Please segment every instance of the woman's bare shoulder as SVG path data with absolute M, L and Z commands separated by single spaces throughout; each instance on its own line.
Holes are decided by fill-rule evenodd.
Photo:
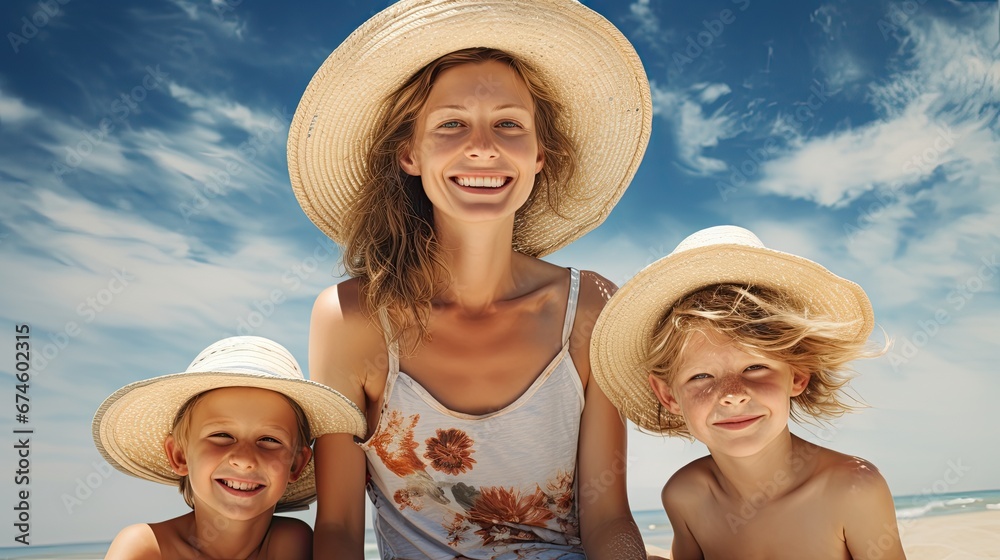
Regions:
M 365 394 L 374 390 L 371 381 L 387 370 L 386 347 L 384 338 L 371 313 L 364 311 L 359 279 L 350 279 L 325 289 L 317 297 L 313 309 L 310 327 L 309 346 L 309 363 L 310 379 L 328 385 L 344 394 L 364 410 Z

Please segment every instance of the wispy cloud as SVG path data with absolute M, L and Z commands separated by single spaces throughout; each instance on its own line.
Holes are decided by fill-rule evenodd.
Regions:
M 705 108 L 730 92 L 729 87 L 724 84 L 697 84 L 686 90 L 681 90 L 660 86 L 654 80 L 651 85 L 654 115 L 662 117 L 672 127 L 673 137 L 677 145 L 678 157 L 685 170 L 697 175 L 704 175 L 721 172 L 727 169 L 727 164 L 722 160 L 704 155 L 704 150 L 718 146 L 720 141 L 735 136 L 742 131 L 738 118 L 730 113 L 725 103 L 707 115 Z

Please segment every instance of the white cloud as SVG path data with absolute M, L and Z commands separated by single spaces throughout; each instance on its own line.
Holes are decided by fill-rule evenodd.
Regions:
M 702 89 L 699 95 L 699 99 L 702 104 L 707 105 L 712 104 L 720 98 L 731 93 L 730 87 L 726 84 L 697 84 L 691 89 Z
M 663 44 L 669 37 L 669 33 L 665 33 L 658 18 L 651 8 L 649 0 L 638 0 L 629 5 L 629 9 L 630 19 L 636 22 L 637 26 L 635 30 L 630 34 L 643 40 L 653 46 L 658 46 Z
M 661 116 L 672 125 L 674 139 L 677 145 L 679 159 L 686 170 L 698 175 L 704 175 L 725 171 L 728 166 L 724 161 L 703 155 L 704 149 L 716 147 L 721 140 L 733 137 L 742 130 L 738 117 L 727 112 L 727 107 L 723 105 L 707 116 L 702 103 L 712 103 L 730 91 L 726 84 L 699 84 L 692 86 L 693 94 L 666 87 L 659 87 L 655 82 L 651 82 L 651 86 L 654 115 Z M 699 99 L 712 99 L 703 102 Z
M 914 186 L 929 179 L 935 172 L 964 161 L 982 161 L 986 153 L 1000 154 L 1000 139 L 995 121 L 1000 83 L 1000 65 L 992 51 L 991 37 L 982 28 L 996 29 L 994 24 L 978 22 L 972 30 L 939 20 L 914 18 L 910 23 L 912 59 L 900 65 L 913 68 L 871 86 L 870 100 L 883 117 L 868 124 L 807 139 L 801 138 L 795 149 L 763 166 L 763 176 L 757 185 L 762 192 L 810 200 L 822 205 L 844 206 L 874 188 Z
M 41 115 L 39 111 L 28 106 L 19 98 L 9 96 L 0 91 L 0 122 L 7 124 L 16 124 L 35 119 Z
M 171 82 L 167 89 L 172 97 L 191 108 L 201 111 L 206 120 L 206 124 L 231 124 L 241 128 L 251 134 L 263 129 L 284 126 L 288 123 L 277 123 L 274 115 L 256 111 L 240 103 L 216 95 L 206 95 L 175 83 Z

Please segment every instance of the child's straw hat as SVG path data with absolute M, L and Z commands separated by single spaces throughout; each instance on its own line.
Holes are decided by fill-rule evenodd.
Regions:
M 127 474 L 160 483 L 176 485 L 180 477 L 171 471 L 163 445 L 179 410 L 188 400 L 205 391 L 226 387 L 253 387 L 271 390 L 289 397 L 301 407 L 308 419 L 311 435 L 315 438 L 328 433 L 349 433 L 362 438 L 366 431 L 366 420 L 357 406 L 339 392 L 318 383 L 306 380 L 296 360 L 283 346 L 264 337 L 240 336 L 220 340 L 202 351 L 184 372 L 161 376 L 129 384 L 116 391 L 103 402 L 93 419 L 93 437 L 98 450 L 112 466 Z M 298 479 L 289 484 L 276 510 L 303 509 L 315 499 L 315 481 L 312 460 Z
M 401 0 L 378 13 L 353 32 L 324 62 L 307 86 L 290 126 L 287 155 L 292 188 L 306 215 L 334 241 L 344 244 L 350 219 L 347 215 L 361 190 L 366 158 L 384 99 L 422 67 L 447 53 L 467 48 L 484 47 L 502 50 L 532 66 L 565 109 L 558 126 L 569 136 L 579 155 L 577 171 L 571 181 L 561 183 L 560 216 L 542 203 L 519 226 L 520 252 L 539 257 L 561 248 L 601 224 L 627 188 L 644 154 L 651 128 L 652 108 L 649 84 L 637 53 L 620 31 L 599 14 L 575 0 Z
M 699 289 L 718 284 L 766 287 L 789 295 L 806 307 L 811 315 L 848 325 L 846 336 L 854 340 L 866 340 L 872 331 L 874 322 L 872 307 L 864 291 L 855 283 L 835 275 L 819 264 L 801 257 L 767 248 L 751 231 L 735 226 L 717 226 L 698 231 L 681 242 L 672 253 L 641 270 L 612 297 L 599 317 L 593 330 L 590 353 L 593 376 L 615 406 L 643 430 L 660 433 L 677 427 L 681 419 L 661 410 L 648 382 L 649 373 L 644 364 L 653 335 L 663 318 L 678 301 Z

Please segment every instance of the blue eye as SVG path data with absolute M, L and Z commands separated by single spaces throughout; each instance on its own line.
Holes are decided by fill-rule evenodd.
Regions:
M 457 128 L 461 126 L 461 123 L 457 121 L 448 121 L 446 122 L 441 124 L 440 127 L 443 128 Z
M 497 126 L 501 128 L 520 128 L 520 126 L 517 122 L 508 120 L 504 121 L 501 121 Z

